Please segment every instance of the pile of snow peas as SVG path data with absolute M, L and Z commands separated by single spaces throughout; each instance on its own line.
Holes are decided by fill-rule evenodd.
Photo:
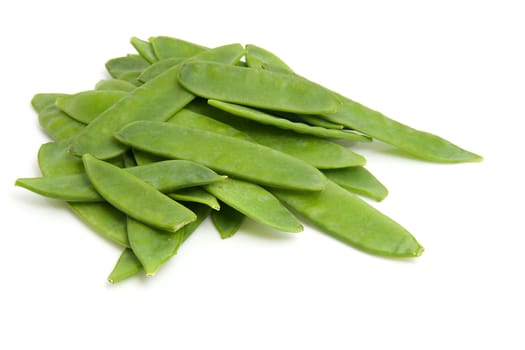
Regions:
M 482 161 L 480 156 L 465 150 L 438 136 L 414 129 L 300 76 L 276 55 L 258 46 L 234 44 L 209 48 L 176 38 L 159 36 L 144 40 L 132 38 L 131 43 L 137 52 L 109 60 L 105 65 L 111 78 L 99 81 L 94 89 L 73 94 L 57 93 L 36 93 L 31 102 L 42 128 L 53 141 L 43 144 L 38 151 L 38 162 L 42 177 L 16 179 L 16 185 L 47 197 L 66 201 L 69 208 L 99 234 L 122 247 L 123 251 L 108 279 L 113 284 L 141 272 L 150 276 L 176 254 L 180 246 L 209 216 L 222 239 L 228 238 L 237 233 L 246 217 L 280 231 L 293 233 L 303 231 L 301 219 L 336 239 L 369 253 L 389 257 L 418 257 L 424 249 L 407 230 L 363 200 L 361 195 L 380 202 L 389 192 L 365 167 L 366 159 L 349 148 L 356 142 L 382 141 L 422 160 L 446 163 Z

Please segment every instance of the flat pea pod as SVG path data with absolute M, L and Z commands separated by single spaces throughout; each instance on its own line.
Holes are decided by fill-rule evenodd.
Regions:
M 83 131 L 85 127 L 85 124 L 78 122 L 60 110 L 56 106 L 52 105 L 43 109 L 38 115 L 39 124 L 42 128 L 52 139 L 60 141 L 61 140 L 67 140 L 75 137 Z
M 136 87 L 137 86 L 125 80 L 117 79 L 103 79 L 105 80 L 100 80 L 95 86 L 95 90 L 100 91 L 120 91 L 129 92 L 135 89 Z
M 325 177 L 317 169 L 302 161 L 286 154 L 258 144 L 219 134 L 198 129 L 186 127 L 170 123 L 143 121 L 137 121 L 129 124 L 114 135 L 120 142 L 144 151 L 172 159 L 186 159 L 200 163 L 218 172 L 264 185 L 291 189 L 306 190 L 319 190 L 324 187 Z
M 138 165 L 145 165 L 166 160 L 166 158 L 155 155 L 135 149 L 132 149 L 133 154 L 136 161 Z
M 240 228 L 246 216 L 225 203 L 220 203 L 220 210 L 211 212 L 211 217 L 213 224 L 219 233 L 221 238 L 224 239 L 232 237 Z
M 220 210 L 220 205 L 216 198 L 211 194 L 199 187 L 190 187 L 167 194 L 172 198 L 178 201 L 183 201 L 199 203 L 204 204 L 217 211 Z
M 288 232 L 299 232 L 303 230 L 303 226 L 280 202 L 277 198 L 268 191 L 262 187 L 252 183 L 230 178 L 220 183 L 206 185 L 204 188 L 223 202 L 250 218 L 258 222 L 281 231 Z
M 39 150 L 37 158 L 39 166 L 44 176 L 55 176 L 75 174 L 80 174 L 84 171 L 82 162 L 80 158 L 74 156 L 69 153 L 69 142 L 65 141 L 55 141 L 42 144 Z
M 246 44 L 246 62 L 248 67 L 260 69 L 266 69 L 274 71 L 292 74 L 294 73 L 292 69 L 282 60 L 277 56 L 271 52 L 261 47 L 251 44 Z
M 179 82 L 187 89 L 196 95 L 201 97 L 265 109 L 305 114 L 323 114 L 336 112 L 341 104 L 337 97 L 322 87 L 301 77 L 264 70 L 239 67 L 217 63 L 200 61 L 194 61 L 183 65 L 178 76 Z
M 351 141 L 370 142 L 370 138 L 363 135 L 343 131 L 308 125 L 309 124 L 293 122 L 287 119 L 276 117 L 264 112 L 244 106 L 215 100 L 208 100 L 208 103 L 214 107 L 226 111 L 232 115 L 248 119 L 259 123 L 276 127 L 282 129 L 293 131 L 299 133 L 320 137 L 339 139 L 343 139 Z
M 165 71 L 174 66 L 180 63 L 187 58 L 175 57 L 172 58 L 164 59 L 153 64 L 147 68 L 139 75 L 138 80 L 144 82 L 144 83 L 154 78 Z
M 129 93 L 121 91 L 103 91 L 95 90 L 93 91 L 86 91 L 70 95 L 57 98 L 55 103 L 58 108 L 74 119 L 84 124 L 88 124 L 99 115 Z
M 232 117 L 227 113 L 205 104 L 197 103 L 192 103 L 168 121 L 170 122 L 203 129 L 256 142 L 302 160 L 319 169 L 330 169 L 364 165 L 367 161 L 364 157 L 337 143 L 321 138 L 258 124 L 245 119 Z M 202 112 L 190 114 L 184 111 L 189 110 Z M 214 123 L 209 122 L 210 118 Z
M 142 265 L 136 256 L 130 248 L 125 248 L 122 252 L 115 266 L 108 277 L 108 281 L 113 284 L 120 282 L 134 275 L 143 270 Z
M 372 137 L 394 146 L 406 152 L 419 158 L 431 161 L 448 163 L 471 162 L 481 161 L 482 157 L 471 152 L 467 151 L 444 139 L 436 135 L 414 129 L 408 126 L 393 120 L 376 111 L 375 111 L 349 99 L 344 98 L 344 102 L 341 107 L 336 113 L 330 114 L 324 116 L 327 120 L 341 124 L 364 133 Z
M 333 123 L 324 119 L 317 117 L 319 116 L 306 115 L 302 114 L 300 115 L 296 115 L 297 118 L 313 126 L 317 126 L 322 127 L 328 129 L 342 130 L 345 127 L 341 124 Z
M 125 168 L 124 171 L 132 175 L 161 192 L 172 192 L 184 188 L 203 185 L 224 180 L 224 176 L 219 175 L 213 171 L 199 164 L 190 161 L 182 160 L 168 160 L 136 167 Z M 31 191 L 42 195 L 51 198 L 59 199 L 71 202 L 75 201 L 86 202 L 98 202 L 104 199 L 95 189 L 84 173 L 65 175 L 59 174 L 55 176 L 59 169 L 55 168 L 53 171 L 53 176 L 48 176 L 32 178 L 20 178 L 16 180 L 15 185 L 25 188 Z M 41 169 L 46 169 L 50 165 L 44 165 Z M 47 171 L 43 173 L 50 175 Z
M 112 77 L 117 79 L 121 79 L 129 81 L 130 73 L 137 76 L 146 68 L 151 64 L 149 62 L 139 55 L 130 54 L 126 56 L 114 58 L 106 62 L 105 66 L 107 70 Z
M 331 180 L 340 186 L 352 192 L 366 196 L 377 201 L 382 201 L 388 194 L 387 188 L 365 168 L 360 166 L 352 167 L 337 169 L 331 169 L 323 170 L 323 173 Z
M 175 66 L 139 87 L 120 100 L 111 108 L 103 112 L 86 127 L 72 142 L 71 151 L 78 156 L 88 152 L 101 160 L 115 157 L 123 153 L 128 148 L 114 139 L 113 134 L 125 125 L 135 120 L 151 120 L 162 121 L 166 120 L 194 99 L 194 95 L 188 92 L 175 82 L 179 70 L 179 66 Z M 235 62 L 244 52 L 242 46 L 238 44 L 231 44 L 203 52 L 202 58 L 219 60 L 223 62 Z
M 200 225 L 210 214 L 212 210 L 208 205 L 198 204 L 200 203 L 185 202 L 184 204 L 193 212 L 196 214 L 197 218 L 196 220 L 190 223 L 183 227 L 184 233 L 182 240 L 183 244 L 189 237 Z
M 304 192 L 273 189 L 272 192 L 282 201 L 294 211 L 298 213 L 325 233 L 341 241 L 364 251 L 374 254 L 393 257 L 416 257 L 422 254 L 423 248 L 406 229 L 371 206 L 357 196 L 328 180 L 326 187 L 323 191 L 315 192 Z
M 207 48 L 200 45 L 176 38 L 164 36 L 158 36 L 150 39 L 151 44 L 156 57 L 161 60 L 177 57 L 189 58 L 207 50 Z
M 188 209 L 164 195 L 151 185 L 141 180 L 137 177 L 117 167 L 97 159 L 89 154 L 86 154 L 82 157 L 87 176 L 95 188 L 105 200 L 118 209 L 135 219 L 156 228 L 169 231 L 175 231 L 192 221 L 196 220 L 195 214 Z
M 67 94 L 59 93 L 40 93 L 34 95 L 31 101 L 31 104 L 34 110 L 38 113 L 42 112 L 44 109 L 54 105 L 56 99 L 60 97 L 67 96 Z
M 147 276 L 153 276 L 161 266 L 169 260 L 177 252 L 178 248 L 182 241 L 184 233 L 184 227 L 174 232 L 167 232 L 148 226 L 137 220 L 128 217 L 127 223 L 128 237 L 131 248 L 143 267 Z
M 136 37 L 131 37 L 130 42 L 140 55 L 143 58 L 150 63 L 154 63 L 154 62 L 158 61 L 158 59 L 154 52 L 153 48 L 150 42 L 148 41 L 143 40 Z

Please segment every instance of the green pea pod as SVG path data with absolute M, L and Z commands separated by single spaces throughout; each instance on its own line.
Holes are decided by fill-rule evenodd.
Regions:
M 193 103 L 187 107 L 192 111 L 197 111 L 201 113 L 194 113 L 192 117 L 183 110 L 169 120 L 171 122 L 187 126 L 201 128 L 206 130 L 253 141 L 300 159 L 319 169 L 330 169 L 364 165 L 367 161 L 364 157 L 339 144 L 313 136 L 301 134 L 255 123 L 245 119 L 233 117 L 227 113 L 210 106 L 199 103 Z M 204 115 L 213 116 L 214 124 L 208 122 L 211 118 Z M 178 118 L 179 113 L 186 114 Z M 230 130 L 223 126 L 217 126 L 221 124 L 227 126 Z
M 138 149 L 172 159 L 186 159 L 200 163 L 218 172 L 264 185 L 285 188 L 303 190 L 321 190 L 324 186 L 325 178 L 317 169 L 302 161 L 286 154 L 261 145 L 231 137 L 203 130 L 181 126 L 170 123 L 139 121 L 127 125 L 114 136 L 123 143 Z
M 423 248 L 409 232 L 397 223 L 380 212 L 355 195 L 328 180 L 325 190 L 318 192 L 303 192 L 272 189 L 272 192 L 282 201 L 293 210 L 298 213 L 327 234 L 357 248 L 370 253 L 384 256 L 399 257 L 416 257 L 422 254 Z
M 31 101 L 31 104 L 33 108 L 37 113 L 41 113 L 45 108 L 50 108 L 48 107 L 53 106 L 57 98 L 62 97 L 68 95 L 61 93 L 40 93 L 34 95 Z
M 165 71 L 178 64 L 185 60 L 185 58 L 177 57 L 172 58 L 164 59 L 153 64 L 147 68 L 139 75 L 138 80 L 144 82 L 151 80 Z
M 183 201 L 199 203 L 204 204 L 217 211 L 220 210 L 220 205 L 216 198 L 211 194 L 199 187 L 192 187 L 190 188 L 182 189 L 172 193 L 168 194 L 171 198 L 179 201 Z
M 133 154 L 136 161 L 138 165 L 145 165 L 157 162 L 165 161 L 167 159 L 166 158 L 155 155 L 135 149 L 132 149 Z
M 158 61 L 158 59 L 155 54 L 152 46 L 150 42 L 149 41 L 145 41 L 135 37 L 132 37 L 130 41 L 132 45 L 137 51 L 140 55 L 143 58 L 147 61 L 152 64 L 157 61 Z
M 175 66 L 139 87 L 120 100 L 111 108 L 103 112 L 86 127 L 72 142 L 71 151 L 77 155 L 89 153 L 100 159 L 112 158 L 123 153 L 128 148 L 114 139 L 113 134 L 125 125 L 135 120 L 149 120 L 162 121 L 166 120 L 191 101 L 195 97 L 175 82 L 180 66 Z M 223 62 L 235 62 L 244 52 L 242 46 L 238 44 L 232 44 L 203 52 L 202 58 L 219 60 Z
M 388 192 L 387 188 L 365 168 L 364 167 L 356 166 L 357 167 L 352 167 L 337 169 L 327 169 L 322 172 L 331 180 L 340 186 L 352 192 L 369 197 L 377 201 L 382 201 L 387 196 Z
M 319 116 L 306 115 L 302 114 L 300 115 L 295 115 L 297 118 L 313 126 L 316 126 L 321 127 L 327 129 L 331 129 L 340 130 L 344 128 L 344 126 L 340 124 L 333 123 L 324 119 L 317 117 Z
M 108 277 L 108 281 L 113 284 L 120 282 L 130 277 L 144 269 L 136 256 L 130 248 L 125 248 L 122 253 L 117 262 L 114 268 Z
M 95 188 L 105 200 L 118 209 L 135 219 L 156 228 L 169 231 L 175 231 L 192 221 L 196 220 L 195 214 L 188 209 L 164 195 L 152 186 L 126 171 L 100 160 L 86 153 L 82 158 L 87 176 Z
M 168 58 L 179 57 L 188 58 L 199 54 L 202 52 L 207 50 L 207 48 L 200 45 L 176 38 L 169 37 L 165 36 L 159 36 L 150 39 L 151 44 L 154 52 L 156 56 L 159 60 L 170 59 Z
M 135 89 L 136 87 L 137 86 L 125 80 L 117 79 L 104 79 L 106 80 L 100 80 L 97 84 L 96 83 L 95 90 L 100 91 L 120 91 L 129 92 Z
M 208 100 L 208 103 L 212 106 L 230 113 L 231 115 L 249 119 L 258 123 L 273 126 L 279 128 L 313 136 L 338 139 L 343 139 L 352 141 L 371 142 L 370 138 L 363 135 L 337 130 L 313 126 L 302 123 L 293 122 L 284 118 L 279 118 L 255 109 L 240 105 L 214 100 Z
M 301 77 L 264 70 L 239 67 L 211 62 L 194 61 L 183 65 L 177 78 L 182 86 L 197 95 L 208 99 L 212 99 L 265 109 L 306 114 L 323 114 L 336 112 L 341 104 L 337 97 L 322 87 Z
M 41 146 L 38 152 L 38 157 L 37 157 L 39 166 L 44 176 L 55 176 L 75 174 L 79 174 L 84 172 L 83 165 L 81 159 L 70 154 L 69 151 L 69 142 L 64 141 L 47 142 Z
M 166 232 L 146 225 L 141 222 L 128 217 L 127 224 L 127 228 L 128 236 L 131 248 L 143 267 L 147 276 L 153 276 L 161 266 L 169 260 L 176 253 L 184 235 L 184 228 L 181 228 L 175 232 Z
M 75 94 L 57 98 L 56 103 L 55 103 L 58 108 L 74 119 L 84 124 L 88 124 L 99 115 L 118 101 L 128 94 L 128 92 L 118 91 L 103 91 L 96 90 L 92 91 L 86 91 Z
M 89 180 L 84 174 L 76 174 L 70 175 L 52 177 L 22 178 L 16 180 L 15 185 L 26 189 L 46 197 L 64 200 L 71 202 L 77 201 L 80 202 L 97 202 L 102 200 L 97 191 L 94 189 Z
M 197 203 L 186 202 L 185 204 L 190 210 L 196 214 L 197 218 L 196 220 L 190 223 L 183 227 L 184 231 L 184 235 L 182 239 L 182 243 L 186 241 L 189 237 L 200 225 L 210 214 L 212 210 L 208 205 L 204 205 Z
M 106 62 L 105 66 L 110 75 L 114 78 L 119 79 L 128 80 L 129 74 L 131 73 L 138 76 L 142 71 L 150 65 L 149 62 L 139 55 L 130 54 L 126 56 L 114 58 Z
M 38 116 L 39 123 L 42 128 L 52 139 L 60 141 L 61 140 L 68 140 L 75 137 L 83 131 L 85 127 L 85 124 L 78 122 L 60 110 L 55 105 L 51 105 L 41 111 Z
M 265 49 L 252 44 L 246 44 L 246 62 L 248 67 L 260 69 L 266 69 L 279 72 L 285 73 L 294 74 L 293 70 L 282 60 L 277 56 L 271 52 Z
M 263 224 L 284 232 L 299 232 L 303 230 L 303 226 L 272 194 L 262 187 L 252 183 L 229 178 L 219 183 L 207 185 L 204 188 L 223 202 L 227 204 L 248 217 Z
M 215 227 L 219 233 L 222 239 L 230 238 L 232 236 L 238 231 L 242 224 L 246 216 L 238 211 L 234 209 L 225 203 L 220 203 L 220 210 L 211 212 L 211 218 L 213 223 Z

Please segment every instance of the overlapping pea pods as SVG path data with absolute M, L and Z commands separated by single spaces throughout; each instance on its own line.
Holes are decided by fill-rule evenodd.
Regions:
M 231 237 L 240 227 L 246 217 L 283 232 L 299 232 L 304 228 L 295 214 L 326 233 L 352 246 L 373 254 L 394 257 L 417 257 L 424 249 L 408 231 L 361 199 L 359 194 L 381 202 L 388 191 L 365 167 L 365 158 L 349 149 L 349 142 L 371 142 L 373 137 L 423 160 L 450 163 L 480 161 L 481 157 L 465 150 L 438 136 L 411 128 L 299 76 L 273 53 L 254 45 L 231 44 L 211 49 L 175 38 L 161 36 L 143 40 L 132 37 L 131 42 L 138 53 L 110 60 L 105 65 L 112 78 L 98 82 L 93 90 L 72 94 L 36 94 L 32 101 L 42 128 L 54 141 L 41 146 L 37 158 L 43 177 L 17 179 L 16 184 L 39 194 L 68 202 L 73 212 L 100 234 L 125 248 L 108 279 L 112 284 L 142 271 L 151 276 L 177 252 L 182 243 L 208 215 L 223 238 Z

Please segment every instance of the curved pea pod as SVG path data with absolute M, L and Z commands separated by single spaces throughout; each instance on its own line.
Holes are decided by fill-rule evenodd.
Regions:
M 80 158 L 74 156 L 69 153 L 69 142 L 65 141 L 55 141 L 43 144 L 40 148 L 37 156 L 39 167 L 44 176 L 55 176 L 76 174 L 80 174 L 84 171 L 82 162 Z
M 179 110 L 194 99 L 194 95 L 185 90 L 175 81 L 180 67 L 175 66 L 139 87 L 120 100 L 111 108 L 103 112 L 86 127 L 72 142 L 71 151 L 77 155 L 89 153 L 100 159 L 107 159 L 115 157 L 123 153 L 128 147 L 116 141 L 113 137 L 113 133 L 132 121 L 143 120 L 165 121 Z M 203 52 L 202 57 L 208 59 L 215 59 L 224 62 L 235 62 L 244 52 L 242 46 L 238 44 L 224 46 Z
M 319 192 L 303 192 L 272 189 L 272 192 L 289 207 L 327 234 L 343 242 L 369 253 L 385 256 L 398 257 L 416 257 L 422 254 L 423 248 L 406 229 L 371 206 L 357 196 L 342 188 L 329 180 L 324 190 Z
M 140 262 L 136 256 L 130 248 L 125 248 L 121 254 L 115 266 L 112 271 L 108 277 L 108 281 L 113 284 L 120 282 L 130 277 L 143 270 L 142 266 Z
M 236 210 L 258 222 L 284 232 L 299 232 L 303 230 L 301 223 L 281 204 L 277 198 L 268 191 L 262 187 L 252 183 L 230 178 L 218 183 L 207 185 L 204 188 L 216 197 Z
M 114 78 L 129 81 L 129 77 L 136 75 L 137 76 L 146 68 L 151 64 L 139 55 L 131 54 L 126 56 L 114 58 L 106 62 L 105 66 L 110 75 Z
M 94 188 L 88 178 L 83 174 L 76 174 L 72 175 L 69 175 L 53 177 L 21 178 L 16 180 L 15 185 L 26 189 L 46 197 L 64 200 L 70 202 L 97 202 L 102 200 L 102 198 Z
M 211 212 L 211 218 L 213 223 L 215 227 L 219 233 L 222 239 L 230 238 L 232 236 L 238 231 L 242 224 L 246 216 L 228 205 L 224 203 L 220 203 L 220 210 Z
M 183 65 L 178 76 L 179 82 L 187 89 L 196 95 L 205 98 L 240 104 L 248 106 L 272 110 L 306 114 L 323 114 L 337 111 L 341 103 L 336 96 L 320 86 L 303 78 L 294 75 L 278 73 L 270 71 L 226 65 L 220 63 L 193 61 Z
M 83 131 L 85 127 L 85 124 L 78 122 L 60 110 L 56 106 L 52 105 L 43 109 L 38 116 L 39 123 L 43 130 L 54 140 L 67 140 L 75 137 Z
M 136 87 L 137 86 L 127 81 L 119 79 L 106 79 L 104 80 L 100 80 L 95 86 L 95 90 L 100 91 L 120 91 L 129 92 L 135 89 Z
M 319 170 L 300 160 L 283 153 L 255 143 L 198 129 L 185 127 L 171 123 L 141 121 L 128 124 L 114 136 L 121 142 L 138 149 L 172 159 L 186 159 L 200 163 L 220 173 L 233 176 L 264 185 L 284 188 L 304 190 L 321 190 L 324 186 L 325 178 Z
M 75 94 L 57 98 L 55 103 L 58 108 L 76 120 L 84 124 L 88 124 L 99 115 L 129 93 L 121 91 L 103 91 L 95 90 L 93 91 L 86 91 Z
M 185 58 L 177 57 L 165 59 L 154 63 L 143 71 L 139 76 L 137 80 L 144 82 L 144 83 L 154 78 L 159 75 L 165 71 L 178 64 L 185 60 Z
M 266 69 L 278 72 L 293 74 L 293 70 L 282 60 L 277 56 L 271 52 L 261 47 L 251 44 L 246 44 L 246 62 L 248 67 L 260 69 Z
M 34 110 L 38 113 L 42 112 L 44 109 L 54 105 L 55 102 L 57 98 L 62 97 L 68 95 L 61 93 L 40 93 L 34 95 L 31 101 L 31 104 Z
M 213 209 L 217 211 L 220 209 L 219 203 L 215 197 L 211 194 L 199 187 L 190 187 L 192 188 L 187 188 L 176 191 L 172 193 L 167 194 L 172 198 L 179 201 L 183 201 L 199 203 L 206 205 Z
M 323 116 L 328 120 L 333 122 L 342 124 L 348 127 L 359 131 L 372 137 L 394 146 L 412 155 L 429 161 L 450 163 L 469 162 L 481 161 L 483 157 L 465 150 L 446 140 L 436 135 L 414 129 L 408 126 L 393 120 L 376 111 L 375 111 L 349 99 L 344 98 L 344 102 L 340 109 L 335 113 Z
M 87 176 L 95 188 L 105 200 L 118 209 L 135 219 L 156 228 L 168 231 L 175 231 L 192 221 L 196 220 L 195 214 L 188 209 L 164 195 L 152 186 L 126 171 L 103 161 L 99 160 L 88 154 L 82 157 Z
M 207 50 L 207 48 L 203 46 L 183 40 L 176 38 L 164 36 L 158 36 L 156 37 L 150 38 L 151 45 L 156 56 L 159 60 L 170 59 L 168 58 L 179 57 L 188 58 L 196 55 L 202 52 Z
M 131 37 L 130 42 L 140 55 L 143 58 L 150 63 L 154 63 L 154 62 L 158 61 L 158 59 L 154 52 L 153 48 L 150 42 L 148 41 L 143 40 L 136 37 Z
M 276 117 L 258 110 L 244 106 L 215 100 L 208 100 L 208 103 L 212 106 L 227 112 L 234 116 L 245 118 L 255 122 L 276 127 L 282 129 L 293 131 L 299 133 L 320 137 L 339 139 L 343 139 L 351 141 L 371 142 L 370 138 L 363 135 L 337 130 L 313 126 L 303 123 L 293 122 L 287 119 Z
M 382 201 L 388 194 L 387 188 L 365 168 L 360 166 L 352 167 L 337 169 L 331 169 L 323 170 L 323 172 L 327 177 L 329 179 L 340 186 L 352 192 L 366 196 L 377 201 Z

